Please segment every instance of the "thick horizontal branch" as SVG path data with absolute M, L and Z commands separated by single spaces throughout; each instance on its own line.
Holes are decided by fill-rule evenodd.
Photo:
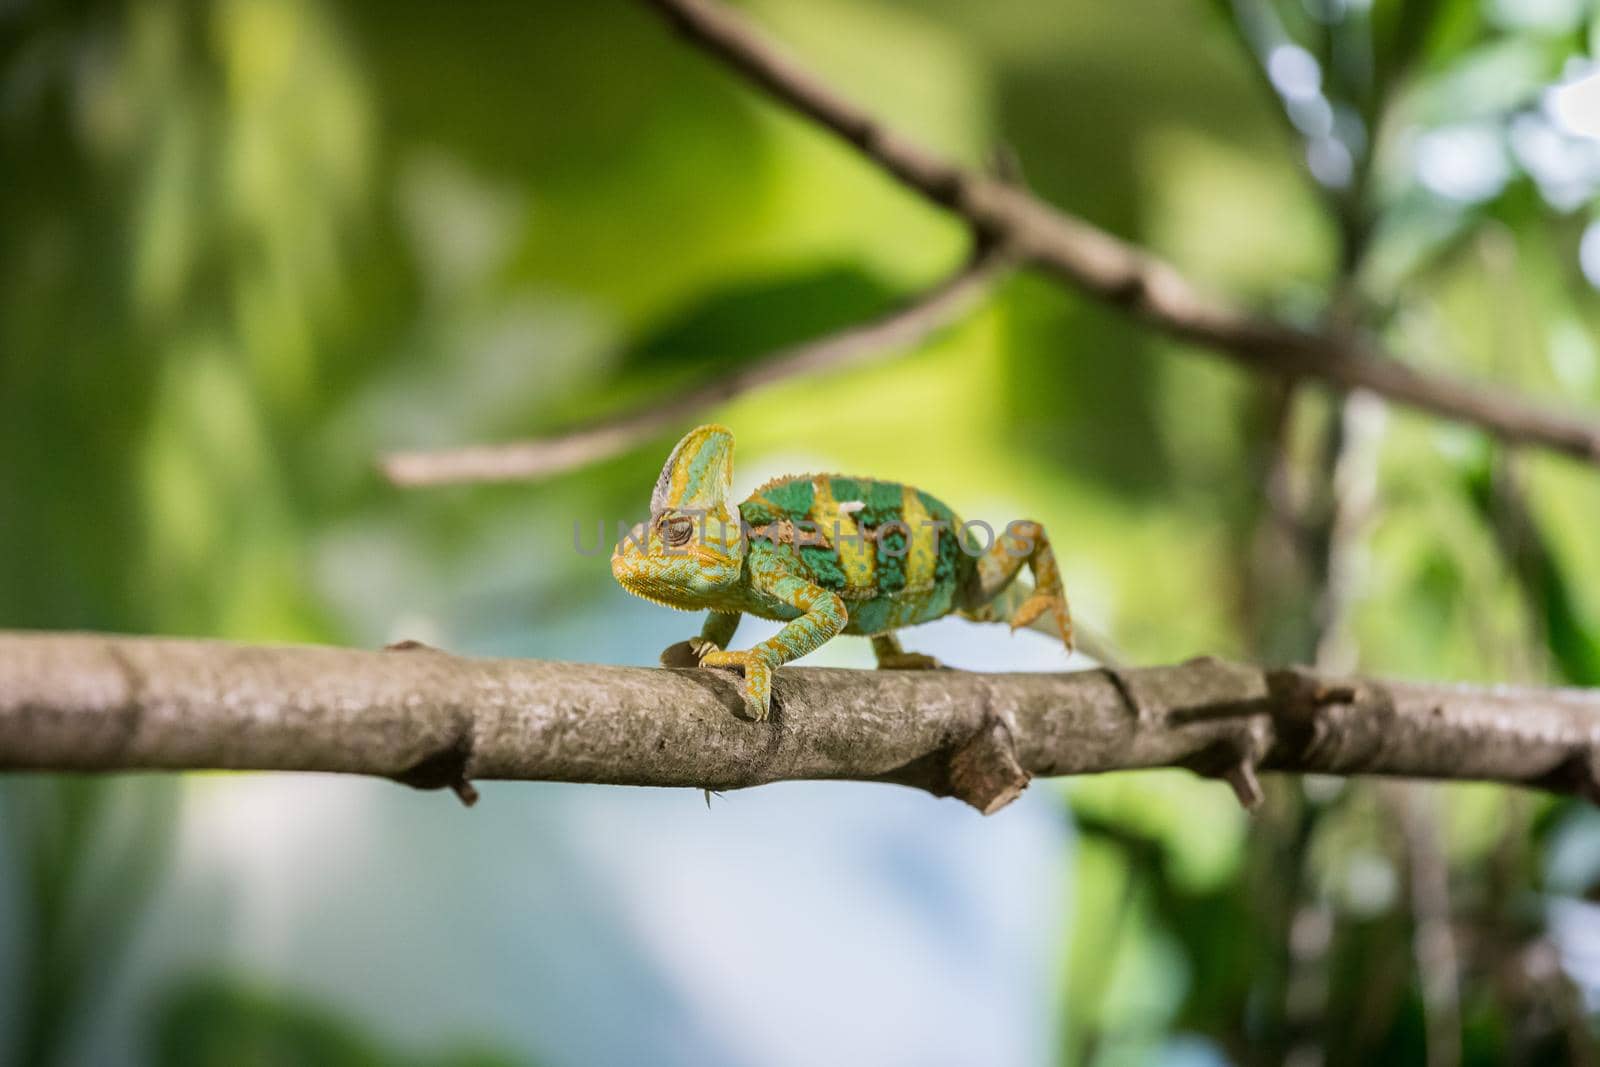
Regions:
M 1202 292 L 1169 264 L 1037 198 L 1024 189 L 954 165 L 898 131 L 889 128 L 780 51 L 737 12 L 713 0 L 647 0 L 693 43 L 778 101 L 833 132 L 914 191 L 962 216 L 979 231 L 1016 249 L 1024 258 L 1094 297 L 1123 308 L 1170 336 L 1203 345 L 1263 370 L 1318 379 L 1340 387 L 1366 389 L 1399 404 L 1478 426 L 1507 441 L 1544 447 L 1600 464 L 1600 423 L 1585 415 L 1542 407 L 1497 388 L 1480 387 L 1452 377 L 1406 366 L 1361 336 L 1314 333 L 1245 312 Z
M 680 432 L 686 422 L 703 412 L 752 391 L 793 377 L 865 363 L 910 347 L 966 314 L 1015 260 L 1000 245 L 985 245 L 962 267 L 922 295 L 886 315 L 809 342 L 779 350 L 644 408 L 543 438 L 513 443 L 471 446 L 451 450 L 394 452 L 381 458 L 380 468 L 391 483 L 407 487 L 544 478 L 608 459 L 666 432 Z
M 368 651 L 76 634 L 0 633 L 0 769 L 46 771 L 231 769 L 344 772 L 470 792 L 473 779 L 511 779 L 733 789 L 795 779 L 853 779 L 904 783 L 993 812 L 1018 794 L 1031 777 L 1177 766 L 1228 779 L 1247 801 L 1257 797 L 1256 770 L 1492 780 L 1597 796 L 1595 753 L 1600 742 L 1600 692 L 1325 679 L 1302 671 L 1267 671 L 1211 659 L 1122 672 L 995 674 L 784 668 L 777 673 L 772 719 L 762 724 L 744 720 L 738 679 L 723 671 L 650 669 L 522 660 L 468 659 L 425 648 Z

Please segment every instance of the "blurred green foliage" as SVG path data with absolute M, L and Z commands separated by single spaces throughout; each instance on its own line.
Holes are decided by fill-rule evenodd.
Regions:
M 212 975 L 193 978 L 173 988 L 153 1013 L 154 1023 L 150 1062 L 158 1067 L 506 1067 L 527 1062 L 489 1051 L 469 1049 L 428 1056 L 408 1056 L 384 1047 L 382 1042 L 311 1003 L 265 992 L 228 976 Z
M 870 315 L 948 270 L 966 251 L 963 230 L 814 129 L 750 94 L 632 5 L 278 0 L 24 1 L 0 10 L 0 625 L 378 643 L 408 619 L 455 648 L 537 653 L 545 624 L 610 597 L 609 577 L 567 551 L 572 515 L 629 514 L 669 441 L 546 485 L 406 496 L 378 484 L 370 462 L 381 449 L 513 437 L 640 405 L 679 384 Z M 1037 191 L 1247 303 L 1302 322 L 1333 315 L 1383 334 L 1404 357 L 1592 407 L 1600 397 L 1594 292 L 1578 257 L 1600 180 L 1593 149 L 1552 121 L 1543 93 L 1593 60 L 1600 20 L 1590 4 L 1463 0 L 1165 0 L 1137 6 L 1029 0 L 761 0 L 750 12 L 825 75 L 907 131 L 970 163 L 1006 143 Z M 737 431 L 747 476 L 798 460 L 924 483 L 972 514 L 1027 512 L 1055 532 L 1076 606 L 1139 661 L 1211 652 L 1281 660 L 1313 655 L 1329 520 L 1327 457 L 1338 445 L 1336 404 L 1276 387 L 1150 335 L 1105 307 L 1024 276 L 964 322 L 899 360 L 766 389 L 716 413 Z M 1075 782 L 1062 795 L 1081 832 L 1062 1059 L 1113 1064 L 1160 1055 L 1186 1034 L 1235 1063 L 1275 1062 L 1311 1047 L 1327 1062 L 1417 1059 L 1427 1040 L 1402 837 L 1373 789 L 1276 786 L 1264 817 L 1248 823 L 1221 787 L 1176 773 Z M 1364 670 L 1447 679 L 1600 681 L 1600 477 L 1559 459 L 1491 452 L 1469 432 L 1394 411 L 1380 432 L 1376 513 L 1363 526 L 1348 620 Z M 1435 795 L 1461 938 L 1463 1060 L 1555 1061 L 1592 1049 L 1591 1024 L 1561 973 L 1524 965 L 1548 944 L 1547 897 L 1592 894 L 1600 868 L 1581 859 L 1600 829 L 1569 805 L 1455 787 Z M 105 783 L 8 782 L 6 827 L 27 870 L 31 981 L 21 1060 L 46 1063 L 63 1051 L 64 1019 L 94 1003 L 81 946 L 128 938 L 160 861 L 171 790 L 119 791 L 126 849 L 96 845 L 109 811 Z M 223 981 L 172 991 L 154 1023 L 154 1062 L 402 1062 L 337 1019 Z M 1296 533 L 1283 544 L 1266 481 L 1280 467 Z

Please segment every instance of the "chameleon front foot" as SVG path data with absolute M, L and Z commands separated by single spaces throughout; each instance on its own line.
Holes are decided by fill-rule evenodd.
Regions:
M 700 659 L 700 666 L 712 668 L 730 668 L 742 670 L 745 677 L 743 696 L 746 710 L 755 722 L 765 721 L 769 716 L 771 684 L 773 666 L 765 657 L 751 651 L 731 651 L 713 650 Z

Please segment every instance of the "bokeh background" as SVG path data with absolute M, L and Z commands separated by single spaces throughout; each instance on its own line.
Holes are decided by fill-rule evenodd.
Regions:
M 400 491 L 374 472 L 382 451 L 524 437 L 641 406 L 739 363 L 885 310 L 955 267 L 969 251 L 964 229 L 678 42 L 639 4 L 293 0 L 6 0 L 0 4 L 0 625 L 373 646 L 405 636 L 466 653 L 646 664 L 699 621 L 624 596 L 600 559 L 573 551 L 573 523 L 637 515 L 672 439 L 536 484 Z M 788 785 L 729 795 L 491 782 L 470 813 L 444 794 L 314 776 L 20 777 L 0 782 L 0 1063 L 546 1064 L 1595 1062 L 1600 964 L 1600 816 L 1581 805 L 1491 788 L 1276 780 L 1254 820 L 1217 783 L 1163 771 L 1043 784 L 993 819 L 888 785 Z M 1051 0 L 759 0 L 748 13 L 843 89 L 940 151 L 975 164 L 1006 145 L 1034 189 L 1243 303 L 1309 325 L 1332 319 L 1379 331 L 1402 357 L 1595 410 L 1600 314 L 1600 17 L 1587 0 Z M 974 516 L 1039 518 L 1053 534 L 1076 609 L 1136 664 L 1215 654 L 1429 678 L 1600 684 L 1600 472 L 1367 402 L 1294 389 L 1165 341 L 1046 280 L 1019 275 L 963 321 L 880 364 L 768 387 L 711 412 L 738 435 L 738 489 L 779 473 L 825 468 L 912 481 Z M 946 621 L 909 634 L 907 645 L 977 669 L 1072 667 L 1044 638 Z M 866 666 L 866 642 L 842 639 L 812 660 Z

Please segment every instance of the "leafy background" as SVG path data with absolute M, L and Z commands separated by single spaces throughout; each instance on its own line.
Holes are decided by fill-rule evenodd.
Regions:
M 10 0 L 0 23 L 0 625 L 374 645 L 405 635 L 465 652 L 644 663 L 698 623 L 622 596 L 600 560 L 572 551 L 573 524 L 637 514 L 670 441 L 541 484 L 399 492 L 373 474 L 381 450 L 522 437 L 619 410 L 887 307 L 949 270 L 967 251 L 963 230 L 804 123 L 753 96 L 630 3 Z M 789 785 L 713 800 L 672 792 L 493 784 L 471 814 L 439 795 L 314 777 L 16 778 L 0 784 L 0 1055 L 18 1063 L 1233 1062 L 1592 1060 L 1600 964 L 1600 816 L 1579 805 L 1484 788 L 1271 781 L 1264 815 L 1247 821 L 1223 786 L 1176 772 L 1039 785 L 993 821 L 886 786 Z M 973 163 L 1007 144 L 1036 190 L 1248 304 L 1308 324 L 1330 315 L 1381 331 L 1406 356 L 1565 403 L 1598 403 L 1600 95 L 1591 76 L 1600 18 L 1586 0 L 1162 0 L 1128 7 L 1082 0 L 760 0 L 750 13 L 844 90 L 943 152 Z M 1403 677 L 1600 683 L 1600 476 L 1567 461 L 1497 449 L 1471 432 L 1268 382 L 1150 335 L 1107 309 L 1024 275 L 966 320 L 891 362 L 764 389 L 714 413 L 738 433 L 740 486 L 795 469 L 839 469 L 911 480 L 974 515 L 1037 517 L 1054 533 L 1076 608 L 1139 663 L 1209 652 L 1274 661 L 1323 657 Z M 1049 643 L 949 622 L 912 634 L 907 643 L 972 668 L 1061 668 Z M 1371 512 L 1341 526 L 1327 490 L 1337 458 L 1364 475 Z M 864 666 L 861 642 L 839 641 L 814 659 Z M 1444 885 L 1444 920 L 1417 889 Z

